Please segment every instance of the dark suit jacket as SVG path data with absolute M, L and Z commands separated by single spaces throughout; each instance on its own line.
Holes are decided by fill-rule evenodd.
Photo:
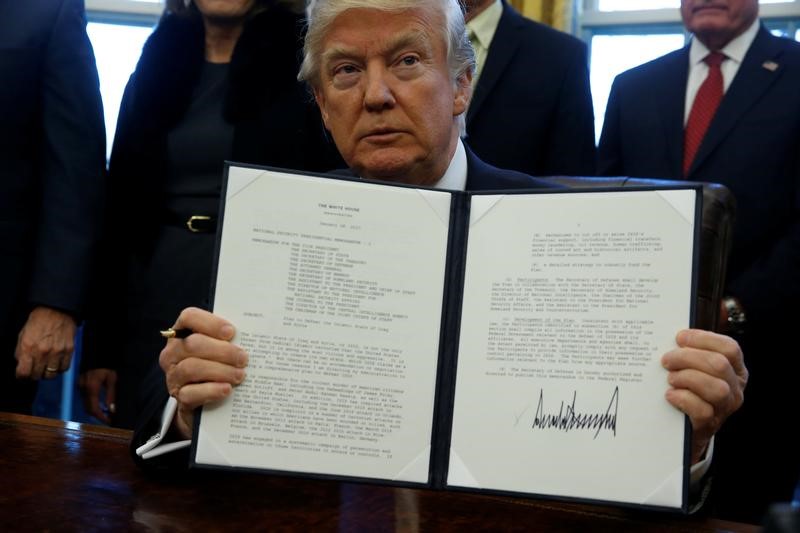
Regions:
M 794 328 L 796 302 L 800 301 L 800 128 L 800 43 L 772 36 L 763 26 L 747 53 L 712 122 L 687 178 L 696 181 L 720 182 L 730 188 L 738 201 L 737 216 L 726 292 L 741 299 L 748 315 L 748 331 L 741 341 L 751 376 L 743 409 L 728 424 L 742 433 L 727 441 L 738 449 L 728 471 L 736 471 L 745 454 L 754 453 L 752 462 L 771 479 L 761 479 L 738 491 L 729 501 L 741 500 L 740 510 L 762 497 L 787 498 L 800 472 L 796 450 L 786 452 L 793 457 L 782 457 L 780 452 L 787 443 L 798 447 L 798 441 L 780 433 L 780 424 L 767 436 L 757 427 L 775 417 L 775 405 L 784 405 L 785 387 L 795 390 L 799 359 L 790 333 Z M 680 178 L 683 153 L 683 126 L 685 91 L 688 75 L 688 46 L 619 75 L 612 88 L 599 149 L 599 170 L 600 174 L 663 178 Z M 786 463 L 771 465 L 753 448 L 759 440 L 772 446 L 776 439 L 778 447 L 764 453 Z M 724 437 L 718 446 L 722 458 L 727 454 Z M 795 394 L 791 395 L 795 411 L 800 405 Z M 779 492 L 770 491 L 780 484 Z
M 0 2 L 0 177 L 0 284 L 0 329 L 3 337 L 16 334 L 33 305 L 42 304 L 78 315 L 83 313 L 92 258 L 99 233 L 104 188 L 105 134 L 97 74 L 92 49 L 86 34 L 83 2 L 79 0 L 27 0 Z M 14 346 L 2 345 L 3 357 L 13 357 Z
M 135 453 L 136 448 L 142 445 L 159 430 L 161 414 L 169 396 L 166 387 L 164 374 L 155 363 L 142 390 L 142 404 L 131 444 L 131 452 L 137 464 L 150 471 L 168 470 L 188 465 L 188 451 L 169 453 L 147 461 L 141 460 Z M 482 161 L 467 148 L 467 191 L 528 189 L 529 188 L 553 188 L 558 186 L 515 171 L 505 170 L 494 167 Z M 352 175 L 348 170 L 334 173 Z
M 485 161 L 502 168 L 513 169 L 532 175 L 594 175 L 595 156 L 594 118 L 589 83 L 586 45 L 576 38 L 525 18 L 504 2 L 503 12 L 467 113 L 467 144 Z

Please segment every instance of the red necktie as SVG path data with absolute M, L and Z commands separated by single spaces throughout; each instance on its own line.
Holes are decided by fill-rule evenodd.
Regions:
M 721 52 L 711 52 L 703 60 L 709 67 L 708 75 L 700 87 L 694 100 L 685 130 L 684 146 L 683 175 L 687 176 L 689 170 L 705 134 L 723 97 L 723 80 L 720 66 L 725 57 Z

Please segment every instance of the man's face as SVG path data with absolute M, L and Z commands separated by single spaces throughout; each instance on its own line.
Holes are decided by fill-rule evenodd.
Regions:
M 389 13 L 372 9 L 349 9 L 335 19 L 322 42 L 319 80 L 314 92 L 324 121 L 345 161 L 359 176 L 431 186 L 445 173 L 454 152 L 459 132 L 455 116 L 465 111 L 469 97 L 469 76 L 456 86 L 449 76 L 443 30 L 445 22 L 442 14 L 432 8 L 419 8 L 395 13 Z
M 692 33 L 711 50 L 719 50 L 734 38 L 743 33 L 758 16 L 758 0 L 681 0 L 681 14 L 686 28 Z

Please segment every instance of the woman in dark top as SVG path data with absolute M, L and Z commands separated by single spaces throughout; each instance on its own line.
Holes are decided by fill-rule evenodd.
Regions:
M 322 171 L 343 166 L 333 144 L 327 140 L 318 112 L 307 89 L 296 80 L 302 40 L 302 17 L 285 2 L 265 0 L 168 0 L 164 16 L 144 47 L 140 61 L 125 90 L 109 167 L 111 188 L 103 276 L 97 283 L 96 312 L 85 326 L 82 384 L 89 413 L 120 427 L 131 427 L 135 419 L 138 387 L 149 369 L 156 363 L 164 342 L 159 334 L 185 306 L 207 307 L 224 160 L 296 169 Z M 108 353 L 109 337 L 126 337 L 123 352 Z M 108 404 L 116 404 L 109 415 L 101 410 L 98 399 L 104 387 Z M 126 316 L 104 316 L 105 309 L 126 309 Z

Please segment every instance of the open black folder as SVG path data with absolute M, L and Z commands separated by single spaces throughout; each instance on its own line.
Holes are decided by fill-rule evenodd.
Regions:
M 236 342 L 250 353 L 246 379 L 225 402 L 203 408 L 195 427 L 191 460 L 195 466 L 252 470 L 335 479 L 580 500 L 687 511 L 690 428 L 685 417 L 665 401 L 666 373 L 659 357 L 675 346 L 675 334 L 692 323 L 701 195 L 699 188 L 594 190 L 528 190 L 469 193 L 429 189 L 231 164 L 226 169 L 212 309 L 237 325 Z

